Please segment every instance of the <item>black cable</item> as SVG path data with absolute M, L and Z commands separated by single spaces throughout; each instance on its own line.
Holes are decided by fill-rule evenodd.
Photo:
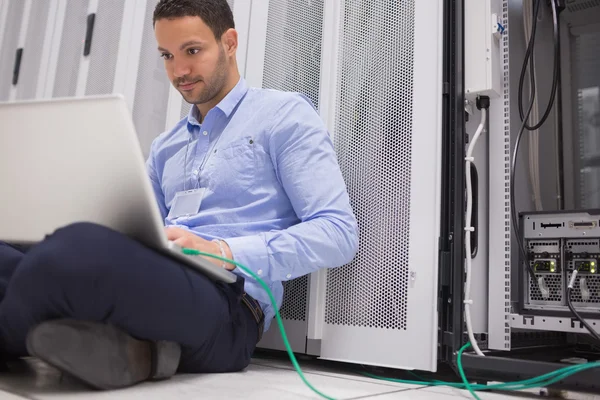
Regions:
M 525 129 L 532 131 L 539 129 L 546 121 L 553 107 L 557 91 L 560 67 L 560 48 L 559 25 L 558 17 L 559 13 L 557 9 L 556 0 L 550 0 L 553 19 L 553 46 L 554 50 L 553 71 L 552 85 L 550 94 L 550 98 L 542 117 L 534 126 L 530 126 L 526 122 Z M 534 11 L 532 31 L 530 39 L 530 44 L 526 52 L 520 76 L 518 91 L 518 108 L 521 119 L 527 121 L 528 117 L 524 119 L 523 106 L 523 92 L 524 78 L 526 73 L 528 61 L 535 58 L 534 46 L 530 45 L 535 41 L 532 40 L 536 33 L 537 23 L 537 17 L 541 0 L 537 0 L 534 4 Z M 530 86 L 533 94 L 536 89 L 535 74 L 530 74 Z M 531 65 L 531 69 L 535 68 Z
M 511 216 L 514 233 L 519 248 L 522 261 L 528 270 L 532 280 L 535 282 L 535 272 L 529 262 L 522 238 L 520 234 L 515 201 L 515 175 L 517 158 L 520 142 L 526 127 L 526 123 L 530 115 L 534 104 L 535 96 L 534 58 L 527 55 L 533 52 L 537 26 L 537 19 L 541 0 L 536 0 L 534 4 L 534 11 L 532 29 L 526 54 L 525 60 L 529 62 L 529 69 L 532 88 L 531 93 L 531 97 L 528 109 L 525 116 L 522 120 L 522 124 L 516 139 L 513 155 L 511 160 L 510 179 L 510 198 Z M 528 69 L 525 62 L 522 69 L 522 79 L 524 72 Z M 522 82 L 519 83 L 519 92 L 522 93 Z
M 558 200 L 557 204 L 560 211 L 565 209 L 565 200 L 564 188 L 565 184 L 564 177 L 564 165 L 563 150 L 564 144 L 563 136 L 564 138 L 563 123 L 563 111 L 562 72 L 560 63 L 559 62 L 556 108 L 557 117 L 556 121 L 557 137 L 556 143 L 557 153 L 557 163 L 558 185 L 557 192 Z M 558 31 L 560 39 L 560 25 Z M 559 44 L 559 55 L 561 51 L 560 48 L 560 41 Z
M 571 312 L 580 323 L 587 329 L 594 339 L 600 343 L 600 337 L 596 331 L 585 321 L 575 309 L 572 304 L 571 296 L 572 288 L 570 284 L 567 288 L 567 305 Z M 576 273 L 578 270 L 573 272 Z

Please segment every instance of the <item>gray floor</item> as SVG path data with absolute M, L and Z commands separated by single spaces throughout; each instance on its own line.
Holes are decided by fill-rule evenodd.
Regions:
M 237 398 L 291 400 L 320 398 L 305 386 L 289 362 L 282 360 L 272 360 L 256 359 L 246 371 L 232 374 L 198 375 L 179 375 L 168 381 L 148 383 L 124 390 L 105 392 L 91 391 L 72 379 L 62 375 L 57 371 L 36 360 L 31 359 L 13 365 L 10 373 L 0 373 L 0 399 L 14 400 L 31 399 L 124 399 L 128 400 L 189 399 L 222 399 Z M 337 399 L 376 399 L 381 400 L 404 399 L 446 399 L 471 398 L 468 392 L 449 388 L 434 388 L 386 382 L 338 371 L 333 368 L 311 363 L 300 363 L 309 382 L 319 390 L 330 397 Z M 479 393 L 480 399 L 529 398 L 541 398 L 528 393 L 507 395 L 492 393 Z M 592 399 L 596 396 L 567 393 L 563 398 L 578 399 Z

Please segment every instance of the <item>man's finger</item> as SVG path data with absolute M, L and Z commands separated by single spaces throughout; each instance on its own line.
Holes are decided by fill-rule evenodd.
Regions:
M 165 230 L 167 235 L 168 240 L 174 241 L 180 238 L 185 236 L 185 235 L 184 231 L 178 228 L 171 227 L 167 227 Z
M 190 248 L 191 246 L 189 238 L 185 237 L 186 236 L 181 236 L 181 237 L 174 239 L 174 244 L 182 248 Z

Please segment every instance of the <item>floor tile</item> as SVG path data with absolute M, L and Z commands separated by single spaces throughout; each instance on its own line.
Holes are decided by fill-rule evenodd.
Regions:
M 198 399 L 227 399 L 236 398 L 270 400 L 292 400 L 321 399 L 306 387 L 289 362 L 275 359 L 255 359 L 245 372 L 226 374 L 188 375 L 179 375 L 168 381 L 148 383 L 124 390 L 102 392 L 92 391 L 73 379 L 62 375 L 58 371 L 35 359 L 29 359 L 13 365 L 12 371 L 7 374 L 0 374 L 0 400 L 77 400 L 81 399 L 102 400 L 159 400 L 175 398 L 179 400 Z M 349 399 L 399 400 L 412 399 L 421 400 L 432 399 L 446 400 L 469 399 L 473 397 L 466 391 L 447 387 L 426 387 L 375 380 L 361 375 L 356 369 L 347 367 L 334 368 L 330 365 L 309 361 L 300 362 L 306 378 L 312 385 L 325 394 L 336 399 Z M 477 393 L 482 400 L 516 399 L 525 397 L 537 399 L 538 390 L 531 393 Z M 597 396 L 567 392 L 563 398 L 577 400 L 597 399 Z
M 287 369 L 252 364 L 245 372 L 229 374 L 179 375 L 169 381 L 149 383 L 120 391 L 100 392 L 90 391 L 72 379 L 66 378 L 54 369 L 36 360 L 29 360 L 18 365 L 19 370 L 0 376 L 0 389 L 12 393 L 25 396 L 30 399 L 41 400 L 59 399 L 63 400 L 80 399 L 101 400 L 105 399 L 148 400 L 174 398 L 183 400 L 190 399 L 217 399 L 238 398 L 292 400 L 301 399 L 320 399 L 307 388 L 296 373 Z M 334 375 L 307 371 L 305 375 L 316 388 L 329 396 L 338 399 L 369 398 L 374 395 L 378 395 L 410 389 L 380 383 L 375 381 L 350 379 L 342 374 Z
M 374 379 L 360 374 L 360 366 L 346 366 L 340 365 L 339 368 L 335 368 L 335 364 L 331 365 L 325 365 L 321 362 L 301 361 L 299 363 L 303 373 L 315 374 L 349 380 L 372 383 L 390 387 L 390 390 L 411 389 L 419 388 L 420 386 Z M 254 359 L 252 364 L 278 369 L 282 369 L 296 373 L 295 369 L 289 360 L 279 359 Z

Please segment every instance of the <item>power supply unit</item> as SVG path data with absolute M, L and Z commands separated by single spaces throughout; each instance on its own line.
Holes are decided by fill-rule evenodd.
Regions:
M 522 237 L 528 259 L 519 261 L 519 307 L 530 315 L 571 316 L 567 303 L 567 287 L 575 270 L 578 270 L 571 293 L 571 301 L 575 309 L 585 316 L 593 318 L 600 318 L 600 269 L 598 268 L 600 260 L 600 210 L 524 213 L 520 215 Z

